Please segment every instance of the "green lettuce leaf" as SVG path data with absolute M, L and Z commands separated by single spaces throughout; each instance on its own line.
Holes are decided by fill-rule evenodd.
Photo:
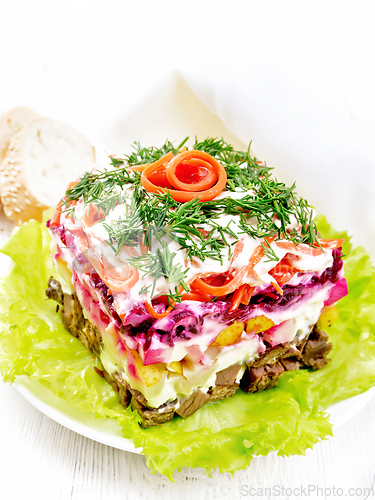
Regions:
M 121 406 L 114 391 L 93 369 L 100 364 L 77 340 L 64 330 L 54 302 L 46 299 L 45 290 L 48 279 L 54 273 L 49 256 L 50 237 L 45 227 L 33 220 L 16 229 L 1 251 L 10 257 L 13 263 L 9 271 L 0 281 L 0 370 L 5 381 L 13 382 L 17 376 L 24 375 L 38 382 L 71 405 L 97 417 L 115 419 L 121 426 L 124 436 L 132 440 L 136 447 L 142 447 L 150 469 L 166 475 L 173 480 L 173 471 L 186 466 L 204 468 L 209 474 L 213 468 L 232 473 L 249 465 L 253 456 L 276 452 L 280 455 L 302 454 L 317 442 L 332 434 L 332 427 L 324 410 L 332 403 L 365 391 L 375 384 L 375 272 L 363 247 L 351 250 L 348 237 L 345 246 L 345 270 L 350 294 L 338 304 L 339 319 L 329 330 L 330 339 L 334 345 L 331 362 L 323 369 L 316 372 L 305 370 L 285 374 L 276 389 L 249 395 L 239 391 L 230 399 L 208 404 L 186 420 L 178 417 L 163 426 L 145 429 L 139 427 L 137 414 Z M 331 229 L 324 218 L 320 218 L 319 227 L 323 237 L 343 237 Z

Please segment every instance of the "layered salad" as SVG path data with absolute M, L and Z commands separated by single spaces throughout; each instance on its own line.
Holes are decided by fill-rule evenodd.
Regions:
M 110 157 L 111 165 L 106 169 L 89 172 L 70 184 L 48 225 L 52 237 L 51 252 L 56 274 L 49 281 L 47 295 L 61 304 L 64 326 L 100 358 L 102 369 L 98 370 L 119 393 L 121 403 L 139 412 L 142 427 L 165 423 L 177 415 L 186 418 L 202 406 L 233 395 L 238 389 L 250 393 L 274 387 L 284 372 L 301 368 L 316 369 L 324 367 L 331 345 L 324 330 L 335 318 L 335 303 L 347 293 L 341 250 L 343 240 L 320 239 L 314 220 L 315 212 L 306 201 L 295 194 L 295 186 L 287 186 L 274 178 L 270 167 L 250 155 L 250 151 L 238 151 L 221 139 L 209 138 L 186 148 L 185 141 L 177 146 L 167 141 L 161 148 L 144 148 L 136 144 L 134 153 L 123 158 Z

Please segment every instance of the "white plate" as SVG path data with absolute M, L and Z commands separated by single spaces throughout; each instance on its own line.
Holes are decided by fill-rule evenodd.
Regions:
M 87 413 L 69 405 L 66 401 L 56 396 L 37 382 L 29 379 L 25 376 L 19 376 L 13 384 L 16 388 L 32 405 L 54 421 L 81 435 L 106 445 L 130 452 L 140 454 L 142 450 L 134 447 L 133 442 L 123 437 L 121 433 L 121 428 L 115 419 L 104 419 L 100 418 L 96 419 L 93 414 Z
M 75 432 L 103 444 L 133 453 L 141 453 L 141 449 L 136 449 L 131 441 L 122 436 L 120 427 L 114 419 L 97 419 L 92 415 L 71 406 L 64 400 L 54 395 L 37 382 L 22 376 L 17 378 L 14 384 L 18 391 L 36 408 L 53 420 Z M 336 428 L 346 422 L 360 411 L 370 400 L 375 393 L 375 387 L 365 393 L 333 405 L 329 409 L 331 416 L 331 421 Z M 0 243 L 1 245 L 10 234 L 13 226 L 5 217 L 0 207 Z M 9 258 L 0 253 L 0 275 L 4 274 L 10 262 Z
M 134 453 L 140 454 L 142 450 L 139 448 L 135 448 L 131 440 L 124 438 L 121 433 L 121 428 L 114 419 L 97 419 L 91 414 L 86 413 L 69 405 L 66 401 L 54 395 L 37 382 L 23 376 L 18 377 L 14 385 L 21 394 L 35 407 L 47 416 L 60 424 L 77 433 L 103 444 L 119 449 Z M 343 424 L 357 414 L 371 399 L 375 393 L 375 386 L 368 391 L 349 399 L 342 401 L 331 406 L 328 410 L 331 417 L 331 421 L 335 428 Z
M 188 135 L 191 137 L 222 136 L 239 148 L 246 148 L 224 125 L 194 94 L 177 72 L 154 88 L 150 88 L 134 107 L 131 101 L 132 97 L 121 83 L 102 102 L 95 105 L 98 113 L 97 123 L 87 123 L 85 130 L 80 128 L 83 133 L 91 131 L 90 135 L 94 140 L 98 156 L 98 163 L 107 162 L 107 156 L 103 152 L 121 154 L 127 151 L 134 140 L 139 140 L 144 144 L 161 144 L 167 137 L 177 140 Z M 122 436 L 120 426 L 112 419 L 97 419 L 91 414 L 85 413 L 73 407 L 44 388 L 39 383 L 19 376 L 15 383 L 16 388 L 29 402 L 43 413 L 62 425 L 84 436 L 104 444 L 133 453 L 141 453 L 141 449 L 136 449 L 131 441 Z M 343 424 L 361 410 L 370 400 L 375 392 L 375 387 L 363 394 L 330 406 L 331 421 L 335 427 Z M 12 226 L 3 215 L 0 207 L 0 244 L 9 234 Z M 3 272 L 6 264 L 0 261 L 0 275 L 3 264 Z M 246 137 L 253 137 L 252 132 Z M 71 116 L 75 116 L 73 108 Z

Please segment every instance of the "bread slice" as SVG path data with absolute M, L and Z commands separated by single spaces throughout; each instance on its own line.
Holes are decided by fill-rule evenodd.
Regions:
M 15 107 L 0 116 L 0 163 L 6 155 L 7 149 L 11 138 L 21 126 L 30 121 L 39 117 L 40 115 L 35 111 L 29 108 L 25 107 Z
M 95 161 L 95 150 L 88 140 L 70 126 L 47 118 L 37 118 L 25 124 L 11 139 L 7 153 L 1 164 L 0 173 L 1 197 L 5 214 L 19 224 L 31 218 L 41 221 L 43 211 L 47 208 L 55 206 L 64 195 L 67 185 L 83 173 L 92 169 Z

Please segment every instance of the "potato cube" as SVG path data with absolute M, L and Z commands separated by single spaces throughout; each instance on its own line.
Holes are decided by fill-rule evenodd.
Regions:
M 274 326 L 275 326 L 274 322 L 270 319 L 263 315 L 261 315 L 250 319 L 246 321 L 246 329 L 247 333 L 259 333 L 268 330 Z
M 172 369 L 171 370 L 180 374 L 183 375 L 183 370 L 182 366 L 181 361 L 173 361 L 166 367 L 168 368 Z
M 147 386 L 149 387 L 155 384 L 161 380 L 162 376 L 161 372 L 157 364 L 149 365 L 144 365 L 141 358 L 139 354 L 136 350 L 130 349 L 133 356 L 141 374 Z
M 244 322 L 236 322 L 231 325 L 219 333 L 215 339 L 209 346 L 215 346 L 220 347 L 228 345 L 232 345 L 238 343 L 244 330 L 245 326 Z
M 331 305 L 333 306 L 328 306 L 324 307 L 322 312 L 317 323 L 318 328 L 323 329 L 323 330 L 331 326 L 332 323 L 336 320 L 337 320 L 338 316 L 336 305 Z

